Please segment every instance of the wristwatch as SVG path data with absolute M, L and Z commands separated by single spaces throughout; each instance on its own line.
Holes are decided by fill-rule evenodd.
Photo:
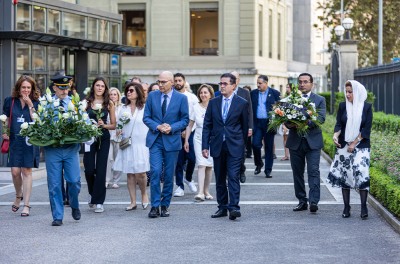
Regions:
M 358 137 L 357 136 L 357 139 L 360 143 L 362 139 L 363 138 Z

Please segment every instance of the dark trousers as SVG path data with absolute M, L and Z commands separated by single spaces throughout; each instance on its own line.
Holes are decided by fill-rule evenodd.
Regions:
M 221 152 L 219 157 L 213 157 L 214 165 L 214 169 L 216 180 L 216 186 L 217 200 L 219 209 L 240 210 L 239 204 L 240 196 L 240 184 L 239 180 L 240 176 L 240 170 L 243 158 L 243 156 L 233 156 L 230 154 L 225 141 L 223 142 Z M 226 183 L 228 178 L 228 188 Z
M 305 188 L 304 173 L 306 160 L 307 162 L 307 167 L 309 190 L 309 199 L 310 203 L 314 203 L 318 204 L 320 197 L 320 170 L 319 172 L 320 155 L 321 149 L 310 149 L 309 145 L 306 139 L 302 137 L 301 143 L 297 150 L 289 149 L 290 153 L 290 158 L 293 174 L 295 194 L 297 199 L 301 202 L 307 203 L 307 196 Z
M 252 137 L 248 137 L 247 139 L 246 146 L 246 156 L 249 157 L 252 155 Z
M 186 152 L 183 147 L 182 148 L 179 152 L 178 158 L 175 170 L 176 181 L 176 185 L 184 189 L 183 178 L 183 169 L 186 162 L 187 161 L 186 169 L 186 173 L 185 177 L 187 181 L 191 182 L 194 170 L 195 169 L 196 159 L 194 151 L 193 139 L 194 135 L 194 131 L 193 131 L 190 136 L 188 140 L 189 144 L 189 153 Z M 182 139 L 182 146 L 184 145 L 184 139 Z
M 265 167 L 264 171 L 269 174 L 272 170 L 273 164 L 273 149 L 275 132 L 267 132 L 268 123 L 268 119 L 256 119 L 254 128 L 253 133 L 253 147 L 254 161 L 256 166 L 262 166 L 262 160 L 261 156 L 262 142 L 264 139 L 265 159 Z
M 100 143 L 97 139 L 90 147 L 90 152 L 85 152 L 84 155 L 83 161 L 85 169 L 85 176 L 87 183 L 89 193 L 91 196 L 91 204 L 103 204 L 105 200 L 106 194 L 106 189 L 105 184 L 108 159 L 110 144 L 110 139 L 101 138 Z

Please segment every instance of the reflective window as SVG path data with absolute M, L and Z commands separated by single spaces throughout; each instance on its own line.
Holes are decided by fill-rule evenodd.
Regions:
M 99 41 L 109 42 L 109 22 L 106 20 L 99 20 Z
M 119 73 L 120 56 L 116 54 L 111 54 L 111 74 L 116 75 L 120 74 Z
M 59 35 L 60 33 L 60 12 L 55 10 L 50 10 L 49 8 L 48 13 L 48 21 L 47 19 L 48 27 L 48 33 Z
M 120 85 L 120 79 L 118 78 L 111 78 L 110 85 L 109 87 L 115 87 L 119 89 Z
M 65 36 L 77 38 L 85 38 L 85 26 L 86 18 L 80 15 L 77 15 L 69 13 L 64 13 L 63 16 L 63 35 Z
M 216 8 L 205 9 L 201 8 L 190 8 L 190 56 L 203 56 L 218 55 L 218 9 Z
M 98 66 L 99 62 L 98 53 L 89 52 L 88 55 L 88 73 L 98 74 Z
M 75 55 L 74 53 L 70 53 L 69 55 L 68 64 L 69 68 L 68 66 L 68 75 L 74 75 L 75 71 Z
M 88 20 L 88 39 L 91 40 L 98 40 L 98 29 L 97 22 L 98 20 L 94 18 L 89 17 Z
M 34 74 L 33 77 L 35 80 L 37 86 L 41 94 L 44 94 L 46 89 L 46 83 L 47 75 L 45 74 Z
M 60 48 L 54 47 L 48 47 L 48 65 L 49 71 L 56 71 L 62 69 L 61 64 L 61 52 Z
M 146 56 L 146 25 L 145 10 L 137 10 L 133 11 L 120 11 L 123 16 L 122 37 L 123 44 L 134 47 L 134 53 L 129 55 L 140 56 Z
M 111 37 L 111 42 L 114 43 L 119 43 L 119 25 L 116 23 L 110 23 Z
M 109 73 L 110 57 L 108 53 L 100 53 L 100 74 L 107 74 Z
M 46 8 L 38 6 L 33 6 L 33 31 L 41 32 L 45 32 L 46 24 Z
M 16 30 L 31 30 L 31 20 L 30 5 L 21 3 L 18 3 L 16 13 Z
M 16 53 L 17 57 L 16 61 L 17 65 L 17 70 L 25 71 L 29 71 L 31 68 L 31 48 L 29 44 L 20 43 L 16 43 Z
M 269 30 L 268 39 L 269 39 L 268 44 L 268 50 L 269 50 L 268 54 L 269 58 L 272 58 L 273 39 L 273 20 L 272 11 L 273 10 L 269 9 L 269 16 L 268 25 L 269 23 L 268 32 Z
M 42 71 L 46 70 L 46 46 L 32 45 L 32 56 L 33 70 Z

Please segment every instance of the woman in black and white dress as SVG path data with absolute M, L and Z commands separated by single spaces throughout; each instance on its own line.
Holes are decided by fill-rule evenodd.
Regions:
M 337 119 L 334 131 L 333 141 L 337 147 L 337 149 L 328 177 L 327 182 L 333 186 L 342 188 L 342 192 L 344 204 L 344 209 L 342 215 L 343 218 L 350 217 L 350 189 L 355 189 L 359 190 L 361 201 L 361 218 L 365 220 L 368 216 L 368 211 L 366 203 L 370 184 L 369 170 L 370 162 L 370 135 L 373 115 L 372 112 L 372 105 L 366 102 L 367 96 L 367 92 L 364 86 L 356 81 L 352 80 L 345 83 L 345 95 L 346 101 L 339 104 L 339 108 L 337 114 Z

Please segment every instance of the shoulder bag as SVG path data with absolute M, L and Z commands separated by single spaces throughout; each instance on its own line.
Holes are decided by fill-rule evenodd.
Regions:
M 132 135 L 133 131 L 137 116 L 137 112 L 132 126 L 132 128 L 131 133 L 129 137 L 127 138 L 122 139 L 119 143 L 119 146 L 121 150 L 125 149 L 131 145 L 132 143 Z
M 5 153 L 4 154 L 9 152 L 9 146 L 10 142 L 9 139 L 3 139 L 1 146 L 1 153 Z M 11 129 L 12 112 L 13 107 L 14 103 L 14 98 L 13 98 L 11 107 L 10 111 L 10 115 L 8 125 L 9 129 Z

